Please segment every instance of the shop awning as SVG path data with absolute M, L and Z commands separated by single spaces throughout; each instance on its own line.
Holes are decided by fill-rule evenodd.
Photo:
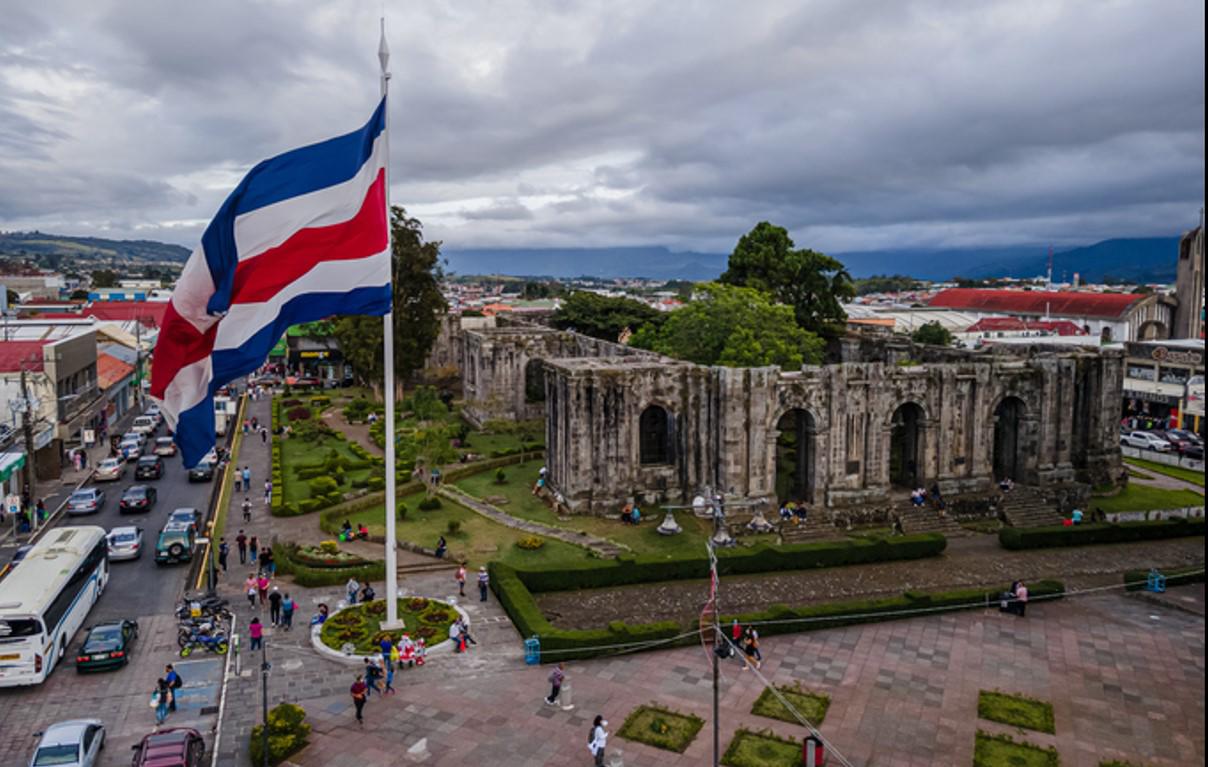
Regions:
M 25 464 L 26 458 L 24 453 L 5 452 L 7 453 L 0 453 L 0 483 L 6 482 L 12 475 L 23 468 Z

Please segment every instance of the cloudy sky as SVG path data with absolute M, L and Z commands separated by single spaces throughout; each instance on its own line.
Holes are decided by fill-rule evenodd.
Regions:
M 600 0 L 385 2 L 392 53 L 392 195 L 450 247 L 657 245 L 724 252 L 759 219 L 788 226 L 799 244 L 829 250 L 1037 243 L 1080 244 L 1115 236 L 1166 235 L 1194 226 L 1204 194 L 1204 5 L 1203 0 L 938 2 L 795 0 L 749 3 Z M 191 246 L 224 196 L 256 160 L 358 127 L 377 103 L 378 3 L 360 0 L 5 2 L 0 25 L 0 228 L 161 239 Z

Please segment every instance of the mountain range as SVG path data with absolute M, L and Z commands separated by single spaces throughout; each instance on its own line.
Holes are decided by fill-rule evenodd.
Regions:
M 189 250 L 181 246 L 148 240 L 119 240 L 91 237 L 81 237 L 34 232 L 0 232 L 0 257 L 24 257 L 48 268 L 59 269 L 82 262 L 98 266 L 123 261 L 156 262 L 185 262 L 190 254 Z

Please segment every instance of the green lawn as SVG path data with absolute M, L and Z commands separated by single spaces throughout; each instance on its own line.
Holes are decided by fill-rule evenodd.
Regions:
M 485 458 L 489 458 L 500 453 L 508 453 L 519 450 L 521 446 L 521 440 L 519 434 L 476 432 L 470 432 L 458 453 L 475 453 Z M 528 435 L 532 438 L 524 442 L 528 445 L 543 443 L 544 439 L 544 431 Z
M 788 701 L 791 706 L 816 728 L 822 724 L 830 704 L 830 696 L 806 691 L 797 686 L 781 686 L 776 689 Z M 752 706 L 752 714 L 777 719 L 799 725 L 799 720 L 773 693 L 771 689 L 766 688 Z
M 755 732 L 740 728 L 735 734 L 720 761 L 728 767 L 801 767 L 802 746 L 801 742 L 783 738 L 769 731 Z
M 1050 703 L 1021 696 L 992 691 L 979 691 L 978 714 L 980 718 L 1052 734 L 1056 732 L 1053 709 Z
M 494 559 L 512 565 L 566 566 L 582 562 L 589 558 L 585 549 L 552 539 L 545 539 L 545 545 L 534 551 L 521 550 L 514 544 L 526 534 L 493 522 L 480 515 L 446 499 L 441 499 L 442 508 L 432 511 L 419 511 L 418 504 L 424 497 L 422 492 L 399 499 L 407 508 L 406 518 L 397 523 L 397 539 L 430 548 L 434 548 L 441 534 L 446 537 L 451 558 L 467 558 L 473 567 L 481 566 Z M 385 531 L 384 507 L 378 507 L 353 514 L 349 518 L 354 526 L 363 521 L 373 534 L 383 535 Z M 460 531 L 455 535 L 447 533 L 449 521 L 460 522 Z
M 291 437 L 281 440 L 282 454 L 282 466 L 284 473 L 283 491 L 285 503 L 294 503 L 311 497 L 309 481 L 297 477 L 296 470 L 299 465 L 322 463 L 329 449 L 333 449 L 340 455 L 350 461 L 360 462 L 364 460 L 353 454 L 347 441 L 328 437 L 310 440 Z M 371 473 L 369 468 L 346 471 L 344 481 L 339 487 L 340 492 L 345 493 L 352 491 L 352 481 L 367 479 Z
M 700 717 L 682 714 L 659 707 L 642 705 L 631 712 L 617 733 L 619 737 L 649 745 L 654 747 L 679 753 L 683 753 L 697 735 L 704 723 Z
M 1202 488 L 1205 486 L 1205 477 L 1203 473 L 1189 469 L 1133 458 L 1124 458 L 1125 463 L 1150 472 L 1160 474 L 1196 485 Z
M 979 731 L 976 736 L 973 767 L 1060 767 L 1060 758 L 1054 749 L 1046 749 L 1024 742 L 1016 742 L 1006 735 L 992 735 Z
M 544 461 L 538 459 L 503 468 L 507 482 L 501 485 L 496 483 L 495 470 L 485 471 L 457 481 L 456 486 L 467 493 L 481 499 L 491 496 L 504 496 L 509 502 L 498 507 L 510 515 L 607 539 L 627 546 L 636 553 L 673 555 L 700 554 L 704 551 L 704 544 L 712 529 L 711 521 L 696 518 L 689 510 L 678 511 L 675 518 L 684 530 L 680 535 L 664 536 L 657 534 L 657 527 L 662 520 L 664 512 L 655 508 L 643 511 L 642 521 L 638 526 L 624 525 L 619 520 L 620 508 L 615 517 L 574 516 L 560 518 L 541 500 L 532 495 L 531 488 Z
M 1169 490 L 1130 483 L 1124 490 L 1114 496 L 1093 496 L 1089 502 L 1091 507 L 1101 508 L 1106 512 L 1142 511 L 1199 506 L 1204 504 L 1204 496 L 1189 490 Z

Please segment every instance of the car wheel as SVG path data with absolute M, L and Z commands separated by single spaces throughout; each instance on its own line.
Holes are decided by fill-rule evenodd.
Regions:
M 173 543 L 175 544 L 170 545 L 168 550 L 169 554 L 175 558 L 179 558 L 184 552 L 184 549 L 182 545 L 178 543 Z
M 220 655 L 224 655 L 228 652 L 229 648 L 229 644 L 224 641 L 216 643 L 214 647 L 215 652 Z

